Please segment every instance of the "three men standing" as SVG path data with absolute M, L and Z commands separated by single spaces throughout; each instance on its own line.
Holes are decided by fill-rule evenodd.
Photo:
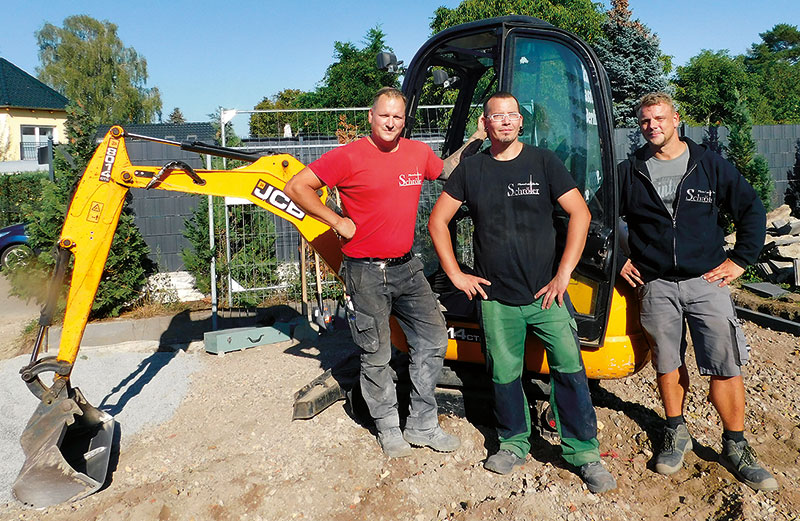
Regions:
M 522 386 L 526 332 L 530 326 L 545 345 L 551 378 L 551 402 L 565 460 L 579 469 L 579 474 L 592 492 L 602 492 L 616 488 L 616 482 L 600 461 L 596 431 L 596 419 L 590 396 L 566 289 L 583 250 L 590 220 L 590 213 L 572 177 L 558 158 L 550 151 L 525 145 L 518 138 L 522 122 L 518 101 L 510 93 L 500 92 L 490 97 L 484 106 L 482 121 L 492 145 L 487 151 L 462 161 L 452 174 L 430 216 L 429 230 L 443 269 L 455 286 L 471 298 L 481 296 L 480 313 L 495 395 L 494 405 L 501 448 L 484 463 L 488 470 L 504 474 L 523 464 L 530 449 L 531 426 L 528 405 Z M 462 204 L 467 204 L 474 224 L 474 252 L 477 276 L 462 273 L 456 260 L 447 226 Z M 557 203 L 569 216 L 565 250 L 555 271 L 556 246 L 553 213 Z
M 447 343 L 444 318 L 422 271 L 422 263 L 410 253 L 422 180 L 445 177 L 455 168 L 430 217 L 429 230 L 443 269 L 455 286 L 470 298 L 481 296 L 479 310 L 493 382 L 500 449 L 484 462 L 487 469 L 504 475 L 523 463 L 530 448 L 530 416 L 521 381 L 527 330 L 530 326 L 546 347 L 551 379 L 551 403 L 565 460 L 576 468 L 592 493 L 615 489 L 616 481 L 600 462 L 595 417 L 566 288 L 583 250 L 591 215 L 569 172 L 552 152 L 519 142 L 522 119 L 516 97 L 501 91 L 487 100 L 479 127 L 465 146 L 443 163 L 425 144 L 399 137 L 405 122 L 405 99 L 397 89 L 379 90 L 369 114 L 372 135 L 323 155 L 287 183 L 285 192 L 309 214 L 331 226 L 344 240 L 344 278 L 352 306 L 349 319 L 354 340 L 362 348 L 360 386 L 378 431 L 379 444 L 389 457 L 407 456 L 412 444 L 447 452 L 457 449 L 461 441 L 439 427 L 434 391 Z M 744 388 L 740 368 L 750 355 L 726 286 L 756 260 L 765 235 L 765 211 L 753 189 L 735 168 L 721 157 L 677 135 L 678 116 L 669 95 L 654 92 L 640 101 L 639 124 L 648 143 L 620 165 L 621 215 L 627 218 L 631 254 L 619 274 L 639 291 L 642 326 L 651 342 L 658 385 L 667 418 L 664 449 L 656 457 L 656 470 L 664 475 L 678 471 L 692 442 L 682 415 L 689 379 L 684 360 L 687 326 L 692 337 L 700 373 L 711 376 L 710 398 L 720 415 L 724 427 L 722 461 L 743 481 L 756 490 L 775 490 L 778 482 L 758 462 L 744 435 Z M 411 404 L 405 430 L 401 432 L 395 388 L 388 367 L 391 354 L 389 314 L 397 317 L 410 343 Z M 468 206 L 474 225 L 474 251 L 477 275 L 464 274 L 457 263 L 447 225 L 463 203 Z M 559 204 L 569 216 L 565 249 L 557 266 L 553 212 Z M 737 225 L 737 243 L 726 255 L 717 213 L 723 207 Z M 324 185 L 339 188 L 345 215 L 338 215 L 319 201 L 315 192 Z M 484 130 L 491 142 L 490 149 L 457 165 L 461 150 L 483 139 Z
M 672 474 L 681 468 L 685 453 L 692 449 L 692 440 L 683 417 L 683 408 L 689 384 L 689 377 L 684 358 L 687 345 L 685 335 L 687 327 L 692 337 L 699 373 L 710 376 L 709 398 L 720 415 L 724 431 L 721 460 L 739 478 L 755 490 L 773 490 L 779 487 L 774 477 L 758 463 L 755 453 L 744 438 L 745 394 L 741 369 L 749 357 L 749 349 L 737 319 L 727 286 L 756 260 L 764 244 L 765 230 L 765 211 L 756 193 L 734 166 L 705 147 L 678 136 L 679 117 L 669 94 L 652 92 L 641 99 L 638 111 L 639 125 L 647 143 L 619 167 L 621 197 L 620 216 L 627 219 L 630 254 L 621 271 L 621 276 L 639 292 L 642 326 L 651 343 L 657 382 L 667 421 L 663 448 L 656 458 L 656 470 L 663 474 Z M 724 252 L 724 231 L 719 223 L 719 210 L 727 211 L 736 225 L 736 244 L 730 252 Z

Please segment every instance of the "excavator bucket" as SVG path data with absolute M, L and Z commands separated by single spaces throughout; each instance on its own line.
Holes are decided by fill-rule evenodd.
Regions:
M 41 401 L 28 423 L 20 440 L 26 459 L 12 488 L 14 496 L 25 505 L 41 508 L 64 502 L 73 501 L 91 494 L 101 488 L 105 480 L 114 435 L 115 423 L 113 417 L 88 403 L 79 389 L 66 386 L 62 392 L 54 398 Z

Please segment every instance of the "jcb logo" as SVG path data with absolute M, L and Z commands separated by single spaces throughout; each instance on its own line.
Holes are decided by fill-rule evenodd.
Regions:
M 105 155 L 102 168 L 99 179 L 103 182 L 109 182 L 112 169 L 116 158 L 119 140 L 111 139 Z
M 256 197 L 267 203 L 302 221 L 306 215 L 284 192 L 263 180 L 259 180 L 252 193 Z

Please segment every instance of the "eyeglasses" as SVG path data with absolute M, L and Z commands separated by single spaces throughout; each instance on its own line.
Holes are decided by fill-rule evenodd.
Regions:
M 522 117 L 520 113 L 514 112 L 509 113 L 499 113 L 491 114 L 487 117 L 494 122 L 499 122 L 503 121 L 507 117 L 511 121 L 518 121 Z

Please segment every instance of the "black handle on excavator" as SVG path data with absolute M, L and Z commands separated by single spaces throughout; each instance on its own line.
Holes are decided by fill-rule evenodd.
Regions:
M 230 159 L 242 160 L 249 162 L 254 162 L 262 156 L 255 152 L 245 152 L 225 147 L 195 141 L 193 142 L 184 142 L 179 145 L 182 150 L 213 155 Z
M 258 160 L 262 155 L 255 152 L 246 152 L 226 147 L 204 143 L 199 141 L 188 142 L 180 142 L 126 132 L 124 132 L 124 136 L 131 138 L 162 143 L 168 145 L 178 147 L 186 151 L 207 154 L 231 159 L 240 160 L 252 163 Z M 114 127 L 112 127 L 112 136 L 114 133 Z M 114 137 L 122 137 L 120 135 Z

